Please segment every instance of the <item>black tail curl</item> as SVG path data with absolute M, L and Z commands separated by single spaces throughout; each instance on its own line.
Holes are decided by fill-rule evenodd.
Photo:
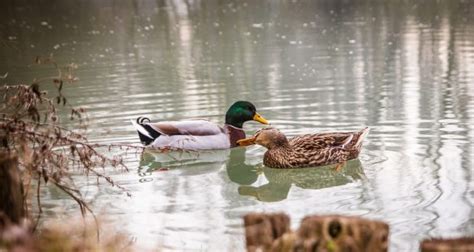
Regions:
M 145 117 L 138 117 L 136 121 L 136 123 L 142 127 L 149 135 L 149 136 L 143 134 L 139 131 L 137 131 L 138 134 L 141 142 L 143 145 L 147 145 L 151 144 L 154 140 L 160 136 L 161 134 L 149 125 L 148 123 L 152 122 L 151 121 L 149 118 Z

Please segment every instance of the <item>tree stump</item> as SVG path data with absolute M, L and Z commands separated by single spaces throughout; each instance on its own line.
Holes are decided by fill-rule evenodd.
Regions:
M 336 215 L 320 216 L 306 216 L 302 221 L 300 227 L 297 232 L 297 235 L 304 243 L 297 245 L 305 251 L 323 251 L 327 250 L 334 251 L 388 251 L 388 245 L 389 226 L 382 221 L 369 220 L 357 217 L 352 217 Z
M 265 214 L 251 213 L 244 216 L 244 223 L 246 235 L 246 246 L 248 251 L 267 251 L 271 249 L 274 240 L 278 239 L 280 237 L 285 233 L 290 231 L 290 220 L 288 216 L 284 214 L 280 213 L 274 214 Z
M 248 251 L 328 251 L 336 252 L 341 251 L 388 251 L 388 242 L 389 226 L 383 222 L 354 217 L 348 217 L 336 215 L 320 216 L 307 216 L 302 221 L 300 227 L 297 231 L 293 232 L 289 229 L 289 217 L 283 214 L 257 214 L 253 213 L 245 216 L 244 219 L 246 234 L 246 245 Z
M 18 168 L 18 159 L 16 155 L 9 152 L 4 151 L 0 151 L 0 212 L 2 212 L 8 217 L 11 222 L 18 224 L 25 215 L 26 211 L 25 210 L 23 196 L 23 188 L 21 179 Z
M 441 252 L 441 251 L 445 252 L 474 251 L 474 237 L 462 237 L 464 238 L 448 239 L 438 239 L 440 238 L 432 239 L 423 240 L 420 246 L 422 252 Z

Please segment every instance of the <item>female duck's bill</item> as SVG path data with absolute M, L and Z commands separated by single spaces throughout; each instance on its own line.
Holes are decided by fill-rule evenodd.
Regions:
M 266 136 L 267 135 L 283 136 L 286 140 L 286 136 L 285 136 L 277 129 L 270 127 L 266 128 L 264 128 L 259 130 L 251 137 L 238 140 L 237 143 L 238 146 L 248 146 L 256 144 L 262 144 L 260 145 L 267 147 L 256 140 L 258 139 L 259 141 L 261 138 L 260 136 L 262 132 L 264 132 Z

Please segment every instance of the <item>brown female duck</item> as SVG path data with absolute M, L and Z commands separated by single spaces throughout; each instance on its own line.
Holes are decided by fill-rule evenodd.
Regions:
M 362 143 L 369 130 L 369 127 L 357 132 L 331 132 L 298 136 L 288 139 L 285 135 L 275 128 L 268 128 L 258 131 L 252 138 L 242 139 L 237 142 L 240 146 L 244 146 L 254 144 L 262 145 L 268 149 L 264 155 L 264 164 L 269 167 L 276 168 L 299 168 L 338 164 L 337 169 L 346 161 L 357 158 L 361 149 Z

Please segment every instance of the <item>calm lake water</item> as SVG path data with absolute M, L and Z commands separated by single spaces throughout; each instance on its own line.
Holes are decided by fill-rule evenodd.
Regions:
M 313 132 L 360 129 L 368 125 L 372 129 L 359 160 L 350 162 L 339 174 L 327 167 L 295 170 L 274 170 L 263 166 L 262 157 L 265 150 L 261 147 L 239 148 L 229 151 L 166 155 L 151 153 L 126 156 L 130 172 L 109 171 L 112 177 L 133 194 L 128 198 L 121 191 L 106 185 L 98 187 L 95 179 L 77 176 L 77 185 L 96 212 L 103 213 L 119 229 L 134 238 L 138 247 L 145 249 L 216 251 L 245 249 L 241 216 L 252 211 L 266 212 L 283 211 L 291 215 L 294 229 L 304 215 L 337 213 L 383 220 L 390 224 L 390 251 L 416 251 L 420 240 L 432 236 L 454 237 L 474 234 L 474 13 L 474 1 L 168 1 L 22 1 L 2 2 L 0 10 L 0 74 L 9 73 L 2 83 L 30 82 L 33 78 L 54 75 L 50 68 L 31 65 L 35 56 L 52 54 L 59 64 L 76 63 L 79 83 L 65 87 L 64 92 L 72 103 L 87 108 L 90 121 L 89 134 L 93 142 L 139 144 L 129 120 L 144 115 L 156 120 L 204 117 L 223 124 L 226 108 L 236 100 L 252 100 L 260 113 L 289 136 Z M 79 214 L 78 205 L 52 187 L 43 189 L 42 200 L 47 218 Z M 262 126 L 251 122 L 244 125 L 249 135 Z

